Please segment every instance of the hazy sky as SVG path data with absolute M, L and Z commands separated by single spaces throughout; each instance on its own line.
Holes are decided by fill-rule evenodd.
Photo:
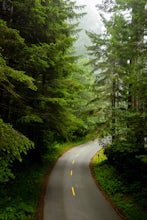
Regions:
M 100 20 L 100 17 L 98 12 L 95 6 L 97 4 L 101 2 L 101 0 L 75 0 L 77 1 L 77 5 L 86 5 L 85 9 L 83 10 L 88 14 L 81 18 L 79 26 L 82 30 L 79 34 L 79 38 L 76 44 L 76 47 L 80 48 L 80 50 L 84 50 L 85 45 L 91 44 L 89 39 L 85 33 L 85 30 L 89 31 L 93 31 L 97 33 L 101 32 L 103 28 L 103 26 Z
M 77 5 L 86 5 L 85 9 L 83 10 L 88 14 L 82 18 L 80 22 L 83 27 L 89 30 L 100 31 L 102 27 L 102 25 L 100 21 L 100 17 L 96 7 L 95 8 L 96 4 L 97 4 L 101 2 L 101 0 L 75 0 L 77 1 Z

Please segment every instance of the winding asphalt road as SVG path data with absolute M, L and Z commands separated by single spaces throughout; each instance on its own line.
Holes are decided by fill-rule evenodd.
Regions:
M 47 191 L 45 196 L 44 207 L 44 220 L 120 220 L 120 218 L 109 203 L 104 197 L 97 187 L 91 175 L 89 167 L 89 163 L 92 157 L 101 147 L 97 140 L 95 140 L 71 149 L 62 156 L 58 160 L 49 178 L 48 186 Z

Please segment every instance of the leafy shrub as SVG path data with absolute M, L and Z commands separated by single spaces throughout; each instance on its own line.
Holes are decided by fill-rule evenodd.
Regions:
M 143 164 L 140 159 L 138 159 L 137 155 L 139 155 L 143 153 L 145 149 L 139 148 L 134 144 L 130 143 L 128 143 L 125 141 L 120 141 L 116 143 L 115 143 L 111 146 L 106 147 L 104 151 L 105 155 L 107 156 L 108 160 L 111 165 L 115 166 L 115 168 L 121 172 L 128 181 L 133 181 L 139 178 L 143 178 L 144 180 L 144 174 L 143 170 L 145 167 L 146 166 L 145 163 Z M 141 176 L 142 173 L 142 177 Z
M 107 194 L 111 199 L 116 206 L 121 212 L 124 215 L 130 220 L 145 220 L 147 219 L 146 206 L 146 200 L 145 195 L 147 192 L 145 185 L 145 183 L 135 181 L 128 184 L 126 180 L 127 179 L 123 179 L 123 175 L 113 166 L 111 165 L 107 159 L 103 154 L 103 150 L 102 149 L 99 153 L 99 157 L 95 156 L 93 160 L 93 169 L 95 177 L 101 187 L 102 190 L 107 193 Z
M 18 207 L 14 206 L 11 206 L 7 207 L 4 209 L 2 214 L 0 214 L 0 219 L 3 220 L 32 220 L 32 214 L 34 210 L 32 210 L 30 206 L 23 203 L 20 203 Z

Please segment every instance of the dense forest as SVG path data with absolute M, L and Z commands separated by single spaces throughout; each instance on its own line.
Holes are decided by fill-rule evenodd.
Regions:
M 0 3 L 0 186 L 0 191 L 2 200 L 0 202 L 0 219 L 30 219 L 29 215 L 32 211 L 23 200 L 21 193 L 26 198 L 33 194 L 32 191 L 35 183 L 31 183 L 33 176 L 29 184 L 29 172 L 34 163 L 41 167 L 47 155 L 51 158 L 54 150 L 52 146 L 56 143 L 61 143 L 74 140 L 85 135 L 94 125 L 94 121 L 90 122 L 84 114 L 85 108 L 92 96 L 92 87 L 93 79 L 90 67 L 84 66 L 87 61 L 86 59 L 79 59 L 74 50 L 73 45 L 78 36 L 78 19 L 85 14 L 82 6 L 76 6 L 75 2 L 68 0 L 23 0 L 15 0 L 11 1 L 7 0 L 1 0 Z M 22 185 L 19 181 L 19 172 L 25 188 L 19 192 L 17 191 Z M 28 188 L 28 193 L 21 192 Z M 31 205 L 31 196 L 28 201 Z M 22 215 L 21 210 L 24 210 Z M 10 194 L 14 191 L 13 195 Z
M 87 86 L 83 79 L 85 77 L 82 68 L 83 64 L 77 64 L 77 58 L 72 49 L 73 42 L 76 40 L 76 21 L 83 13 L 76 13 L 83 7 L 76 7 L 74 2 L 60 0 L 55 2 L 51 1 L 28 0 L 23 1 L 0 1 L 1 8 L 0 31 L 0 87 L 0 97 L 1 101 L 0 106 L 0 123 L 1 163 L 0 182 L 5 182 L 13 177 L 13 162 L 16 160 L 23 161 L 23 155 L 29 151 L 29 157 L 33 160 L 41 160 L 41 158 L 46 152 L 47 146 L 55 141 L 66 141 L 75 138 L 77 134 L 82 135 L 87 130 L 86 126 L 83 122 L 84 119 L 78 117 L 79 113 L 87 101 L 83 93 Z M 88 81 L 92 79 L 87 73 Z M 79 104 L 79 98 L 82 104 Z
M 109 163 L 116 167 L 128 182 L 137 181 L 136 189 L 141 190 L 144 199 L 147 195 L 146 183 L 147 177 L 145 173 L 147 166 L 147 88 L 147 7 L 146 0 L 103 0 L 102 4 L 97 5 L 97 9 L 101 12 L 101 17 L 105 27 L 104 33 L 100 34 L 89 32 L 87 34 L 93 43 L 88 48 L 90 59 L 77 57 L 73 46 L 78 36 L 78 21 L 84 14 L 84 6 L 76 6 L 75 1 L 65 0 L 0 0 L 0 181 L 1 189 L 5 189 L 14 183 L 18 172 L 23 172 L 21 167 L 29 167 L 34 163 L 42 163 L 46 156 L 53 153 L 51 148 L 54 143 L 62 143 L 75 140 L 90 133 L 99 136 L 112 135 L 112 145 L 105 148 L 105 153 L 108 157 Z M 0 213 L 0 219 L 12 219 L 5 215 Z M 7 202 L 12 199 L 7 196 Z M 5 213 L 12 210 L 8 208 Z
M 98 128 L 99 130 L 108 131 L 112 138 L 112 144 L 106 147 L 104 152 L 108 159 L 108 163 L 116 168 L 116 169 L 123 179 L 125 185 L 128 184 L 128 191 L 132 192 L 140 203 L 145 204 L 147 197 L 147 187 L 146 189 L 147 175 L 146 171 L 147 169 L 147 4 L 145 0 L 116 0 L 114 1 L 104 0 L 102 4 L 98 4 L 97 8 L 100 13 L 105 29 L 104 33 L 100 34 L 91 33 L 87 33 L 92 42 L 92 46 L 88 47 L 89 52 L 92 57 L 91 63 L 96 74 L 96 78 L 94 86 L 97 96 L 93 101 L 97 107 L 93 109 L 93 113 L 99 115 Z M 132 219 L 145 219 L 140 216 L 139 218 L 135 217 Z

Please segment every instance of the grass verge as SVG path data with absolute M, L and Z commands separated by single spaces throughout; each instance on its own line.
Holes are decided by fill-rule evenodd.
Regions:
M 110 199 L 110 200 L 116 209 L 120 214 L 122 218 L 122 219 L 135 220 L 147 220 L 147 213 L 145 209 L 145 201 L 138 201 L 136 195 L 140 193 L 138 192 L 134 193 L 134 191 L 132 194 L 132 186 L 130 186 L 126 184 L 113 166 L 109 165 L 108 161 L 105 155 L 104 156 L 104 151 L 103 149 L 97 153 L 92 160 L 92 172 L 101 190 L 106 193 L 106 194 Z

